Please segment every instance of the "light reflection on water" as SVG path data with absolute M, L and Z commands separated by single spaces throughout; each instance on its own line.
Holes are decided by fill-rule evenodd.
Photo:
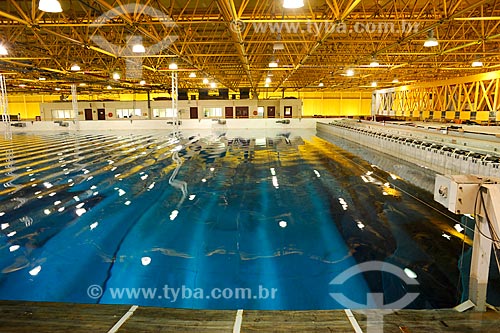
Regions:
M 411 306 L 416 308 L 451 307 L 459 301 L 457 259 L 460 254 L 462 234 L 453 228 L 456 222 L 422 205 L 406 194 L 416 190 L 396 177 L 307 132 L 249 133 L 238 135 L 221 131 L 214 134 L 184 133 L 181 138 L 162 133 L 134 134 L 87 133 L 42 135 L 15 135 L 13 140 L 0 142 L 0 219 L 1 223 L 0 260 L 0 298 L 76 302 L 126 303 L 172 307 L 219 309 L 331 309 L 343 307 L 328 295 L 334 291 L 329 283 L 338 274 L 357 263 L 373 260 L 387 261 L 414 273 L 418 278 L 420 296 Z M 209 290 L 216 288 L 278 288 L 275 299 L 178 299 L 174 302 L 161 298 L 116 300 L 107 292 L 96 299 L 88 298 L 87 288 L 95 283 L 105 289 L 114 287 L 185 288 Z M 406 288 L 397 279 L 378 274 L 358 275 L 347 281 L 341 291 L 357 302 L 366 302 L 367 292 L 383 291 L 388 303 L 400 297 Z M 443 232 L 450 234 L 450 239 L 442 237 Z

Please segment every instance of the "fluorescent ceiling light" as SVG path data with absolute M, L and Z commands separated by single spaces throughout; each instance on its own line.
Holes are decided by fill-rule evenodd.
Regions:
M 112 88 L 112 86 L 108 85 L 107 88 L 109 90 L 113 89 Z
M 190 78 L 196 78 L 196 73 L 195 72 L 191 72 L 189 75 Z
M 324 87 L 324 83 L 322 82 L 321 82 L 317 85 L 320 87 Z
M 265 80 L 266 83 L 270 83 L 271 82 L 271 78 L 269 77 L 268 76 Z
M 216 88 L 216 86 L 217 86 L 215 82 L 211 82 L 210 84 L 211 88 Z
M 0 46 L 0 55 L 8 55 L 8 51 L 5 46 L 1 45 Z
M 112 78 L 115 80 L 119 80 L 121 77 L 119 73 L 117 72 L 116 72 L 112 74 Z
M 399 80 L 396 78 L 392 80 L 392 83 L 399 83 Z
M 39 77 L 40 82 L 41 81 L 45 81 L 47 79 L 44 77 Z
M 375 59 L 372 59 L 371 63 L 370 61 L 370 66 L 373 67 L 377 67 L 379 66 L 379 62 Z
M 284 50 L 284 44 L 280 42 L 276 43 L 274 43 L 273 46 L 273 50 Z
M 284 8 L 293 9 L 300 8 L 304 7 L 304 1 L 302 0 L 284 0 L 283 5 Z
M 472 62 L 471 66 L 474 67 L 481 67 L 483 66 L 483 62 L 480 60 L 476 60 Z
M 377 82 L 373 81 L 371 84 L 372 87 L 377 87 Z
M 278 66 L 278 64 L 276 60 L 271 60 L 270 64 L 269 62 L 269 67 L 272 68 L 277 68 Z
M 78 64 L 73 64 L 70 69 L 72 70 L 70 71 L 80 71 L 81 68 L 80 67 Z
M 146 83 L 146 81 L 144 80 L 142 80 L 138 83 L 141 85 L 145 85 Z
M 173 62 L 169 64 L 169 69 L 172 70 L 176 70 L 178 69 L 178 65 L 174 62 Z
M 141 44 L 135 44 L 134 46 L 133 44 L 132 51 L 134 53 L 145 53 L 145 47 Z
M 45 12 L 55 13 L 59 13 L 63 11 L 60 2 L 57 0 L 40 0 L 39 3 L 38 9 Z
M 208 84 L 209 82 L 208 78 L 204 78 L 203 80 L 203 84 Z
M 354 70 L 352 69 L 347 69 L 346 72 L 346 76 L 354 76 Z

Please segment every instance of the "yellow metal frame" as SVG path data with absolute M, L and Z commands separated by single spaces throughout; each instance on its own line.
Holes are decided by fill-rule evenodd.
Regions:
M 485 73 L 439 81 L 422 83 L 413 85 L 377 90 L 373 95 L 372 114 L 417 118 L 421 120 L 432 119 L 452 119 L 486 121 L 500 121 L 500 100 L 499 96 L 500 84 L 500 71 L 494 71 Z

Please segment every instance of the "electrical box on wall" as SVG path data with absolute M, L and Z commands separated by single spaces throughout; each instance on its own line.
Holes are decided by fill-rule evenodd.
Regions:
M 458 214 L 474 214 L 478 192 L 482 184 L 493 183 L 499 183 L 500 179 L 478 177 L 473 175 L 436 175 L 434 191 L 434 200 L 440 203 L 453 213 Z

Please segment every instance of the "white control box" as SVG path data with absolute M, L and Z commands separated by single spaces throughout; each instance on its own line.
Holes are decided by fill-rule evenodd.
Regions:
M 440 203 L 453 213 L 458 214 L 474 214 L 475 204 L 481 184 L 488 182 L 491 183 L 491 179 L 486 179 L 471 175 L 452 175 L 450 176 L 436 175 L 434 194 L 434 200 Z

